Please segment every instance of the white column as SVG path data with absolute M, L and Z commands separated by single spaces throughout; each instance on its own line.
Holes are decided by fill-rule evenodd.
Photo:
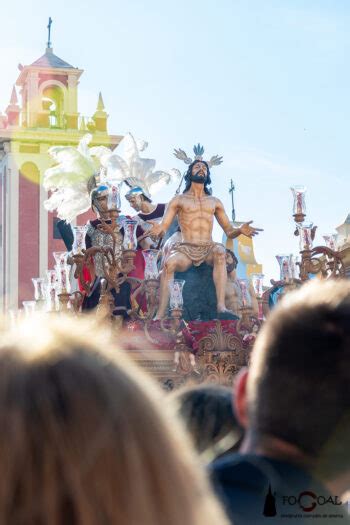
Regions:
M 39 101 L 39 88 L 38 84 L 39 80 L 38 73 L 37 71 L 30 71 L 28 81 L 28 97 L 27 101 L 28 113 L 28 126 L 30 127 L 36 125 L 36 120 L 37 114 L 40 108 L 41 99 Z
M 69 74 L 68 78 L 67 99 L 67 106 L 66 112 L 69 114 L 74 114 L 78 112 L 77 103 L 77 77 L 74 75 Z

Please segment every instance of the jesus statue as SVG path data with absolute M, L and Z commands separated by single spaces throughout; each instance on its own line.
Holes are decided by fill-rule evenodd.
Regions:
M 174 278 L 174 273 L 187 271 L 192 265 L 198 266 L 205 262 L 213 267 L 213 279 L 216 290 L 217 306 L 218 313 L 232 313 L 225 307 L 225 294 L 227 278 L 226 259 L 226 250 L 222 244 L 213 241 L 212 235 L 214 216 L 229 239 L 235 238 L 242 234 L 249 237 L 256 235 L 261 230 L 250 225 L 252 221 L 243 224 L 238 228 L 233 228 L 225 211 L 222 202 L 211 194 L 208 186 L 211 182 L 209 164 L 201 159 L 195 159 L 189 166 L 185 178 L 186 187 L 182 195 L 177 195 L 171 200 L 161 223 L 153 225 L 149 233 L 152 237 L 162 237 L 167 231 L 176 216 L 177 216 L 183 240 L 173 245 L 164 264 L 161 276 L 160 289 L 160 300 L 156 319 L 165 317 L 169 298 L 169 281 Z

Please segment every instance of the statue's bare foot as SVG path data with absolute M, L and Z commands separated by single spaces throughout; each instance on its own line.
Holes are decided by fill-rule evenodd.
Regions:
M 218 305 L 217 309 L 218 313 L 225 313 L 233 315 L 235 315 L 233 311 L 228 309 L 224 306 L 220 306 Z

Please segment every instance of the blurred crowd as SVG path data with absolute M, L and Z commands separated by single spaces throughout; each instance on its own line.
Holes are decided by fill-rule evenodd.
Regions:
M 0 525 L 240 525 L 321 523 L 325 525 L 350 523 L 350 514 L 347 496 L 350 485 L 350 281 L 311 282 L 284 297 L 266 321 L 256 340 L 249 369 L 241 370 L 232 387 L 208 384 L 190 386 L 167 394 L 110 340 L 110 333 L 89 319 L 80 321 L 58 317 L 25 319 L 18 327 L 8 328 L 4 319 L 0 332 Z

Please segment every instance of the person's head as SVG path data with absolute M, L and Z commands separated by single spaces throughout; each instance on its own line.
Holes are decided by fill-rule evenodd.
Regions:
M 207 187 L 211 184 L 211 180 L 209 166 L 207 162 L 200 160 L 196 160 L 190 164 L 184 178 L 185 182 L 185 188 L 184 193 L 190 189 L 192 182 L 199 183 L 204 185 L 204 192 L 210 195 L 211 193 L 210 189 Z
M 108 219 L 110 218 L 114 220 L 119 216 L 120 212 L 120 195 L 118 186 L 114 184 L 110 184 L 102 184 L 93 189 L 90 194 L 92 210 L 100 217 L 103 219 Z
M 239 442 L 243 432 L 241 428 L 238 424 L 233 412 L 232 399 L 232 389 L 228 387 L 215 384 L 200 384 L 200 385 L 184 388 L 177 391 L 171 396 L 182 420 L 194 443 L 196 450 L 200 453 L 206 452 L 211 453 L 216 456 L 233 449 Z
M 251 438 L 258 446 L 272 437 L 295 448 L 307 462 L 314 467 L 324 478 L 330 479 L 338 476 L 341 472 L 350 470 L 350 456 L 349 452 L 350 430 L 350 282 L 343 280 L 306 283 L 299 290 L 286 295 L 269 317 L 259 334 L 252 354 L 251 367 L 247 376 L 242 376 L 236 387 L 236 411 L 240 421 L 246 425 Z
M 62 319 L 31 321 L 29 325 L 21 325 L 15 334 L 2 334 L 0 345 L 0 484 L 0 523 L 28 525 L 34 523 L 64 525 L 149 525 L 212 524 L 221 523 L 222 515 L 206 484 L 181 430 L 173 419 L 161 411 L 161 394 L 151 382 L 94 326 L 78 320 L 70 321 Z
M 100 217 L 104 217 L 108 215 L 108 193 L 109 193 L 107 185 L 99 185 L 91 191 L 90 197 L 92 210 Z
M 226 264 L 227 272 L 228 274 L 235 270 L 237 268 L 238 260 L 232 250 L 228 249 L 226 249 Z
M 152 203 L 151 199 L 147 196 L 145 194 L 143 189 L 139 187 L 136 187 L 131 189 L 126 193 L 125 197 L 128 201 L 130 205 L 134 210 L 138 212 L 141 211 L 143 203 L 145 202 Z

